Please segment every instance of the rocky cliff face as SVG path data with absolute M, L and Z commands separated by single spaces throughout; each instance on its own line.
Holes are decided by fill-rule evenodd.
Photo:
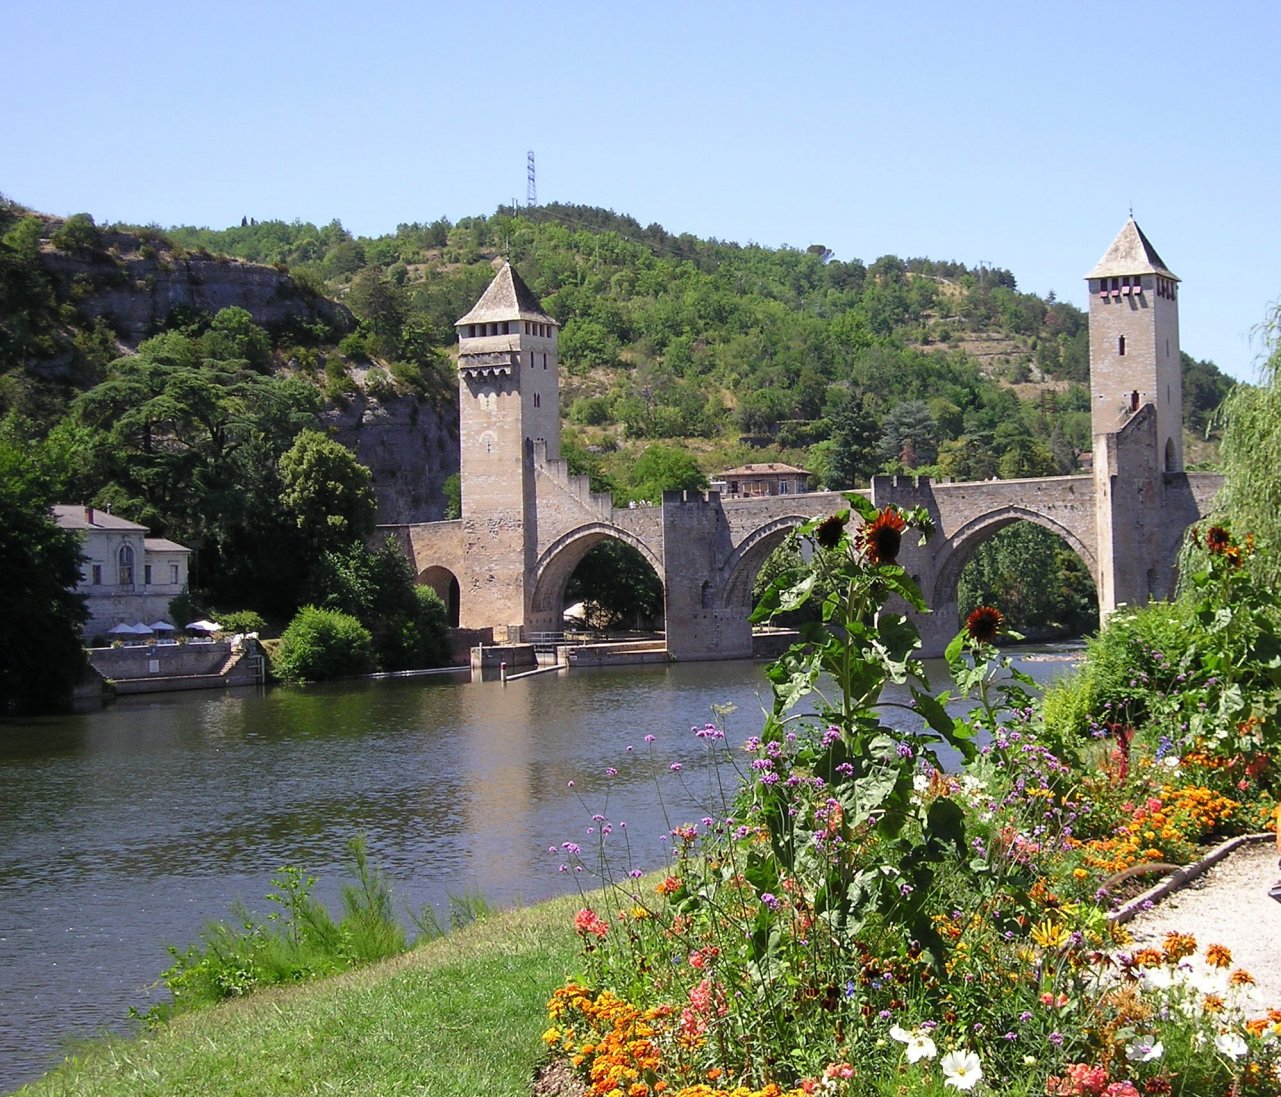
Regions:
M 202 253 L 177 253 L 144 235 L 99 231 L 99 245 L 90 251 L 72 252 L 55 249 L 47 241 L 55 220 L 49 218 L 39 259 L 53 280 L 60 300 L 73 304 L 84 321 L 105 320 L 124 347 L 131 348 L 162 329 L 174 311 L 213 314 L 228 306 L 246 309 L 258 325 L 273 331 L 323 323 L 333 341 L 357 326 L 347 307 L 310 291 L 276 268 Z M 380 391 L 378 396 L 358 388 L 355 393 L 325 407 L 321 422 L 371 470 L 378 499 L 378 522 L 389 525 L 442 519 L 445 510 L 444 481 L 460 467 L 456 402 L 439 407 L 412 394 Z M 72 360 L 69 352 L 40 364 L 36 371 L 50 377 L 65 370 Z
M 232 305 L 246 309 L 258 324 L 269 329 L 319 322 L 339 334 L 352 330 L 356 324 L 348 308 L 299 286 L 288 274 L 268 266 L 197 253 L 176 254 L 156 248 L 132 234 L 102 232 L 103 250 L 89 255 L 45 249 L 40 260 L 57 284 L 60 296 L 72 302 L 86 320 L 104 319 L 125 343 L 132 347 L 158 330 L 175 309 L 212 314 Z
M 452 403 L 439 410 L 411 395 L 373 395 L 358 393 L 338 405 L 331 405 L 321 416 L 335 438 L 354 451 L 359 461 L 371 469 L 378 500 L 378 523 L 395 524 L 442 520 L 445 512 L 444 480 L 459 470 L 458 408 Z

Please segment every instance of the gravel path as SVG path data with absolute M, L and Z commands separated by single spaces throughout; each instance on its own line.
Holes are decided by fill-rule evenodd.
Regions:
M 1214 942 L 1230 948 L 1234 964 L 1247 970 L 1255 979 L 1262 998 L 1271 1006 L 1281 1007 L 1281 904 L 1268 896 L 1268 889 L 1279 878 L 1277 848 L 1269 841 L 1243 845 L 1202 876 L 1126 923 L 1139 945 L 1159 945 L 1167 932 L 1174 930 L 1194 935 L 1201 950 Z

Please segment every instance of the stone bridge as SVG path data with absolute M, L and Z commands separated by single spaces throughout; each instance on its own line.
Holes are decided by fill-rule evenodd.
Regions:
M 397 536 L 421 578 L 444 596 L 464 628 L 491 631 L 498 642 L 561 629 L 565 589 L 576 567 L 592 547 L 609 537 L 633 547 L 653 568 L 664 588 L 667 650 L 676 659 L 736 658 L 751 655 L 750 604 L 754 579 L 766 558 L 798 524 L 846 505 L 839 493 L 815 493 L 732 500 L 713 493 L 667 493 L 659 507 L 616 508 L 561 460 L 556 324 L 506 263 L 472 311 L 458 321 L 462 519 L 383 529 Z M 1091 394 L 1094 447 L 1090 474 L 976 483 L 931 483 L 928 479 L 877 477 L 864 492 L 877 505 L 924 506 L 933 517 L 937 532 L 924 547 L 906 543 L 899 559 L 918 582 L 933 612 L 919 620 L 925 654 L 939 654 L 958 628 L 956 589 L 961 570 L 980 544 L 1015 521 L 1029 521 L 1055 533 L 1079 556 L 1095 583 L 1101 614 L 1172 594 L 1179 546 L 1186 528 L 1208 513 L 1220 478 L 1182 472 L 1181 380 L 1177 316 L 1177 282 L 1131 218 L 1090 275 Z
M 664 588 L 668 651 L 676 659 L 740 658 L 752 655 L 751 596 L 757 574 L 767 558 L 802 522 L 836 512 L 848 505 L 841 492 L 724 500 L 717 493 L 667 492 L 660 507 L 617 508 L 540 451 L 530 455 L 529 468 L 538 502 L 537 538 L 528 555 L 526 611 L 515 620 L 467 613 L 468 604 L 487 604 L 499 579 L 492 568 L 476 568 L 488 530 L 485 523 L 467 519 L 394 528 L 424 581 L 457 606 L 461 623 L 474 628 L 494 628 L 498 639 L 561 629 L 565 589 L 576 567 L 591 548 L 608 537 L 633 547 L 653 568 Z M 900 560 L 919 583 L 933 613 L 916 618 L 926 654 L 939 654 L 958 628 L 956 593 L 961 571 L 981 543 L 1016 521 L 1028 521 L 1054 533 L 1081 559 L 1095 584 L 1104 614 L 1125 601 L 1140 603 L 1172 593 L 1176 559 L 1184 530 L 1206 512 L 1221 479 L 1215 474 L 1160 474 L 1158 487 L 1165 499 L 1163 519 L 1141 539 L 1152 561 L 1118 582 L 1114 563 L 1100 553 L 1097 520 L 1096 476 L 1088 475 L 965 483 L 935 483 L 926 478 L 877 476 L 861 493 L 878 506 L 925 507 L 935 522 L 935 533 L 923 547 L 906 537 Z

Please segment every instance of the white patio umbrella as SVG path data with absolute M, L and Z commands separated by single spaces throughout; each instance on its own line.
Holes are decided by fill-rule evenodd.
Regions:
M 205 619 L 189 623 L 184 627 L 189 631 L 212 632 L 218 631 L 222 628 L 219 624 Z
M 151 632 L 171 632 L 176 631 L 175 626 L 163 620 L 158 620 L 151 623 L 148 627 Z
M 108 630 L 108 635 L 124 636 L 125 635 L 135 635 L 134 626 L 126 623 L 119 623 Z

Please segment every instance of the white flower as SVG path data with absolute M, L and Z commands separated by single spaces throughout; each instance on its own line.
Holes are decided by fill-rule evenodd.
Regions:
M 890 1028 L 890 1035 L 893 1039 L 906 1045 L 906 1055 L 909 1063 L 917 1063 L 921 1058 L 932 1059 L 937 1055 L 937 1049 L 933 1040 L 922 1030 L 918 1028 L 909 1031 L 896 1024 Z
M 1240 1059 L 1248 1054 L 1248 1046 L 1241 1036 L 1235 1033 L 1224 1032 L 1215 1037 L 1215 1047 L 1223 1055 L 1233 1060 Z
M 1126 1059 L 1131 1062 L 1152 1062 L 1160 1059 L 1163 1054 L 1163 1044 L 1153 1034 L 1139 1035 L 1126 1047 L 1125 1052 Z
M 982 1071 L 978 1055 L 968 1051 L 950 1051 L 940 1060 L 940 1066 L 945 1077 L 945 1086 L 952 1086 L 960 1090 L 970 1090 L 982 1079 Z

